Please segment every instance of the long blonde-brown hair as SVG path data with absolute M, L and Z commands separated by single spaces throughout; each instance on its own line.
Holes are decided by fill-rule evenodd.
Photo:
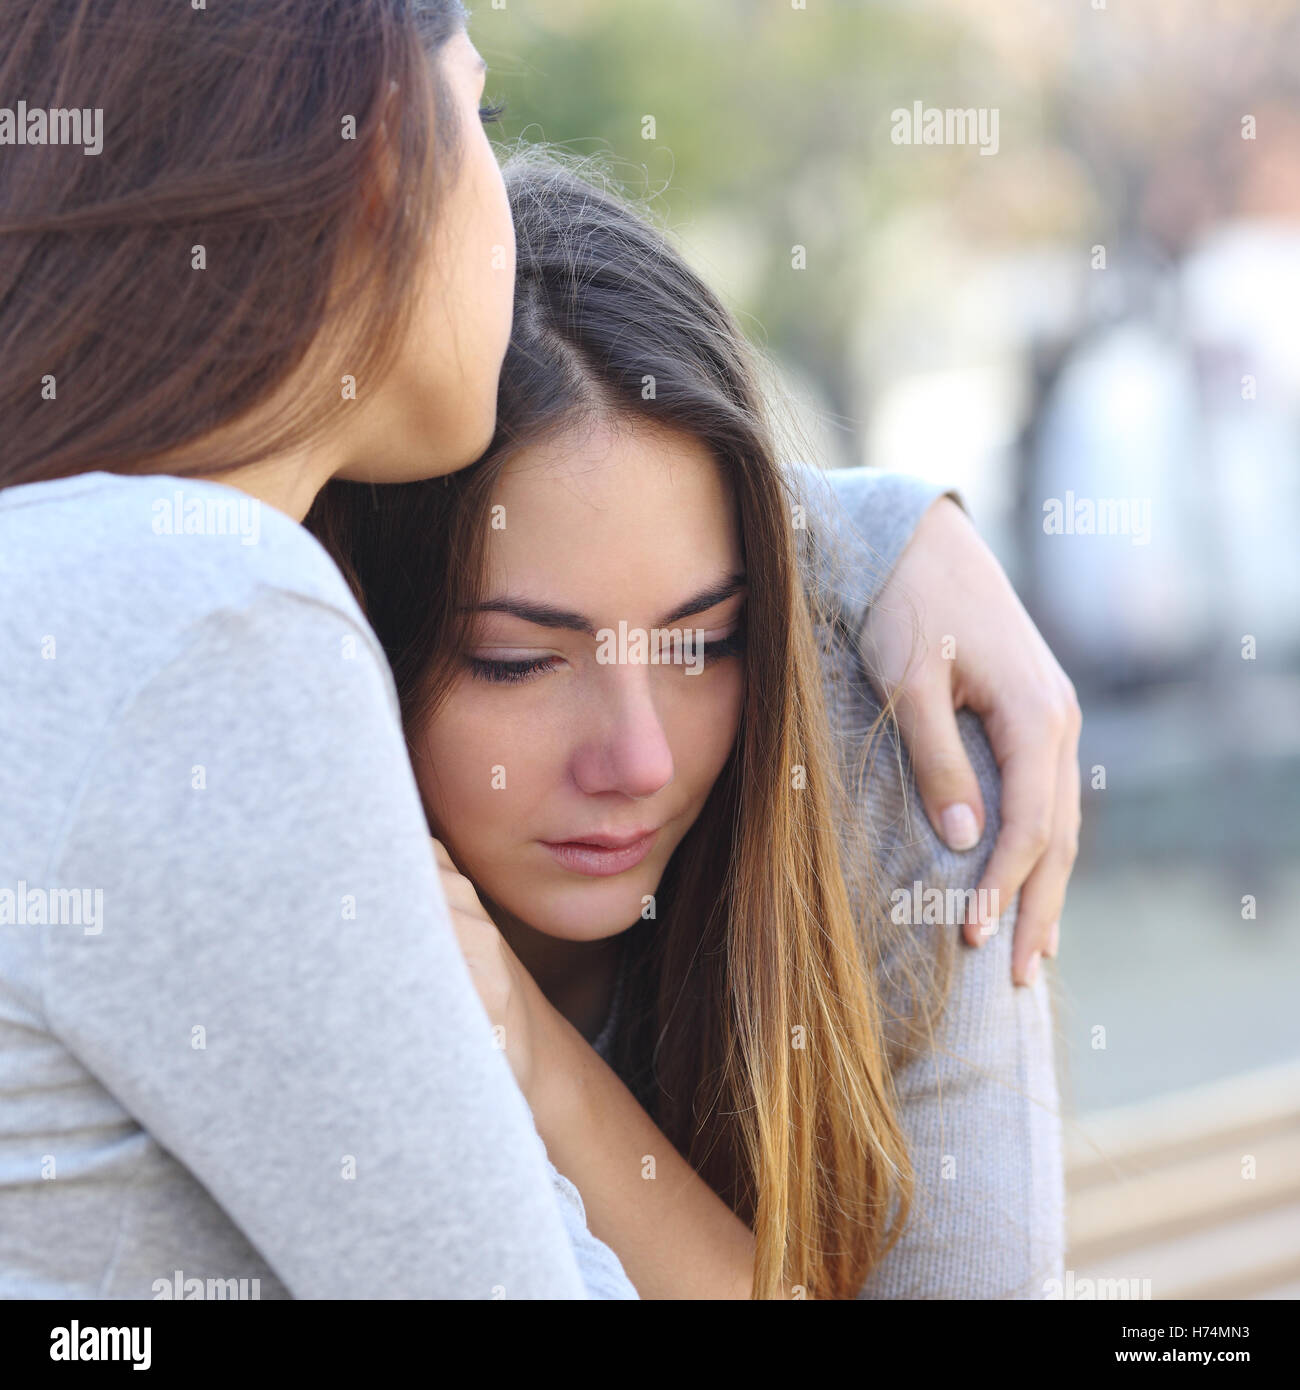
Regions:
M 416 739 L 462 667 L 471 613 L 483 597 L 489 507 L 500 472 L 517 452 L 589 421 L 637 417 L 694 436 L 708 446 L 733 488 L 747 567 L 745 696 L 736 744 L 698 819 L 677 849 L 655 896 L 655 916 L 629 929 L 624 1020 L 615 1046 L 614 1065 L 674 1145 L 756 1234 L 755 1298 L 779 1297 L 784 1284 L 821 1298 L 853 1298 L 906 1219 L 914 1181 L 899 1122 L 872 966 L 873 893 L 853 887 L 870 869 L 838 764 L 822 692 L 821 615 L 789 472 L 781 467 L 762 393 L 760 360 L 723 306 L 672 246 L 670 237 L 591 169 L 534 147 L 519 150 L 504 165 L 519 245 L 514 334 L 503 370 L 496 437 L 481 461 L 445 479 L 381 488 L 334 482 L 307 519 L 352 580 L 394 669 L 408 738 Z

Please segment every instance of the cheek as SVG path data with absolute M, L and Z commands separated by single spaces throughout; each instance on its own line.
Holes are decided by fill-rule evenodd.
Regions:
M 512 216 L 501 172 L 486 134 L 480 133 L 472 155 L 473 167 L 465 170 L 466 183 L 472 185 L 469 239 L 471 275 L 467 277 L 467 311 L 475 317 L 466 320 L 481 325 L 484 337 L 483 351 L 490 360 L 504 357 L 512 325 L 516 262 L 516 242 Z
M 566 736 L 572 716 L 559 717 L 530 698 L 525 688 L 493 687 L 464 675 L 423 734 L 416 776 L 431 825 L 464 871 L 492 890 L 504 876 L 513 877 L 519 865 L 562 790 L 570 751 Z
M 745 688 L 743 666 L 739 660 L 730 660 L 723 667 L 697 677 L 686 675 L 679 678 L 688 682 L 698 680 L 709 682 L 705 689 L 684 692 L 683 705 L 675 722 L 676 730 L 671 740 L 677 774 L 690 789 L 691 794 L 701 805 L 729 757 L 737 736 Z
M 502 714 L 492 692 L 483 693 L 466 681 L 448 699 L 423 736 L 417 779 L 429 818 L 462 867 L 471 872 L 476 864 L 488 864 L 511 850 L 525 833 L 535 809 L 555 782 L 548 771 L 554 760 L 536 721 Z
M 420 374 L 420 391 L 406 390 L 407 397 L 422 403 L 422 428 L 465 462 L 484 452 L 494 432 L 499 378 L 512 327 L 516 256 L 515 233 L 501 173 L 485 134 L 474 135 L 437 233 L 430 239 L 423 294 L 416 323 L 409 370 Z
M 489 261 L 497 286 L 497 293 L 507 305 L 513 305 L 517 264 L 517 248 L 515 227 L 508 196 L 498 163 L 489 150 L 489 186 L 484 195 L 489 208 L 495 206 L 495 214 L 489 231 L 490 243 L 493 253 Z

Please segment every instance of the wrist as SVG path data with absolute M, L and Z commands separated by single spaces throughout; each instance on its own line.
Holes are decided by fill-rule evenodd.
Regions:
M 571 1122 L 575 1090 L 574 1079 L 576 1045 L 589 1050 L 589 1045 L 548 999 L 526 968 L 516 961 L 521 997 L 527 1007 L 530 1061 L 526 1084 L 521 1085 L 533 1115 L 536 1128 L 547 1145 Z

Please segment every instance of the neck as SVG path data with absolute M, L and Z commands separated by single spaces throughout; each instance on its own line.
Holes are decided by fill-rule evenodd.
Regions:
M 270 460 L 219 473 L 207 473 L 196 475 L 200 480 L 213 482 L 238 489 L 286 514 L 300 524 L 306 516 L 316 496 L 336 471 L 327 460 L 311 460 L 302 455 L 287 459 Z
M 384 466 L 375 462 L 399 457 L 404 438 L 386 402 L 367 405 L 344 425 L 305 444 L 243 466 L 213 472 L 212 463 L 246 449 L 250 439 L 259 438 L 258 418 L 237 420 L 215 430 L 177 453 L 176 460 L 190 459 L 200 470 L 187 475 L 238 489 L 302 523 L 320 490 L 335 476 L 347 475 L 364 461 L 375 468 L 378 478 L 384 478 Z M 168 472 L 167 459 L 148 471 Z

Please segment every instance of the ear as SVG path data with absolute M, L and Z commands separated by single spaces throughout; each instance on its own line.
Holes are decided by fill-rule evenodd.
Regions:
M 401 119 L 400 103 L 400 90 L 396 82 L 392 80 L 387 98 L 383 101 L 378 117 L 378 128 L 371 145 L 371 158 L 364 185 L 363 200 L 363 213 L 367 225 L 377 229 L 383 222 L 397 190 L 397 159 L 394 147 L 394 138 Z

